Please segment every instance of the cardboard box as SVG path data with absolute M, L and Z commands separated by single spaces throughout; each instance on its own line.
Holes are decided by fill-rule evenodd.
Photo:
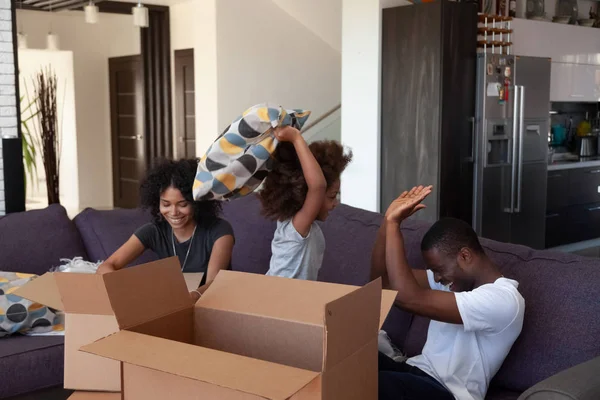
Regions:
M 122 362 L 123 399 L 199 398 L 225 400 L 237 399 L 350 400 L 377 400 L 377 345 L 378 331 L 393 303 L 396 293 L 392 291 L 382 291 L 380 279 L 361 287 L 289 279 L 227 271 L 221 271 L 197 303 L 193 306 L 177 259 L 168 259 L 104 275 L 104 286 L 121 331 L 82 347 L 81 351 Z
M 121 370 L 119 362 L 78 351 L 80 347 L 111 334 L 120 331 L 104 286 L 104 281 L 102 275 L 75 273 L 58 273 L 47 273 L 29 282 L 17 290 L 13 294 L 65 312 L 65 323 L 64 388 L 76 390 L 105 391 L 119 392 L 121 388 Z
M 104 279 L 101 275 L 77 273 L 57 273 L 44 274 L 15 291 L 14 294 L 53 308 L 65 312 L 64 388 L 73 390 L 121 392 L 121 362 L 78 351 L 81 347 L 120 330 L 110 304 L 104 285 Z M 197 289 L 204 273 L 184 273 L 184 278 L 189 291 Z M 158 281 L 152 291 L 162 290 Z M 110 274 L 120 274 L 118 271 Z

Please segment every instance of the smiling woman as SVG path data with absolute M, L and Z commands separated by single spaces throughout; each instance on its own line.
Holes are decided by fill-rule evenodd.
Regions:
M 148 173 L 140 188 L 142 206 L 150 211 L 155 220 L 139 228 L 128 241 L 106 260 L 98 269 L 98 273 L 106 273 L 123 268 L 137 258 L 147 249 L 151 249 L 161 258 L 175 256 L 179 258 L 183 272 L 204 272 L 201 285 L 215 278 L 219 270 L 229 268 L 234 241 L 233 230 L 228 222 L 220 218 L 221 204 L 215 201 L 192 201 L 192 187 L 197 165 L 197 160 L 181 160 L 179 161 L 162 161 Z M 192 292 L 192 298 L 200 295 L 196 292 Z

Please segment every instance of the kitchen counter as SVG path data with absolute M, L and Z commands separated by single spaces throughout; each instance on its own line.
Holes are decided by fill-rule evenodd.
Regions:
M 548 165 L 548 171 L 564 170 L 581 168 L 594 167 L 600 167 L 600 156 L 596 156 L 583 159 L 576 160 L 570 161 L 563 160 L 559 161 L 555 161 L 551 164 Z

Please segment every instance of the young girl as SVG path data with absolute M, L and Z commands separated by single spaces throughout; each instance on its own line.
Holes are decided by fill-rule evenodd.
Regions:
M 178 256 L 183 272 L 203 272 L 202 284 L 215 278 L 219 270 L 229 268 L 234 241 L 233 230 L 228 222 L 218 217 L 221 209 L 221 203 L 213 201 L 194 202 L 192 198 L 192 184 L 196 172 L 197 160 L 163 161 L 150 171 L 141 186 L 141 205 L 152 213 L 154 221 L 139 228 L 128 241 L 124 244 L 99 267 L 98 273 L 105 273 L 120 269 L 132 262 L 147 249 L 153 250 L 161 259 L 173 256 Z M 191 292 L 192 297 L 196 300 L 200 297 L 198 292 Z
M 339 143 L 332 141 L 313 142 L 309 147 L 298 130 L 291 127 L 277 129 L 275 136 L 281 142 L 275 152 L 274 157 L 276 164 L 265 180 L 260 196 L 265 216 L 278 220 L 277 227 L 272 244 L 272 257 L 267 275 L 310 280 L 316 280 L 321 266 L 325 249 L 325 240 L 322 232 L 316 221 L 325 221 L 329 214 L 339 203 L 340 175 L 352 159 L 352 153 L 346 153 Z

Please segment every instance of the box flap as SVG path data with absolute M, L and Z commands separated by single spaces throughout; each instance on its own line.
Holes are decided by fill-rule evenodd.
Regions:
M 394 303 L 397 295 L 397 291 L 391 290 L 383 290 L 382 293 L 380 318 L 379 329 L 381 329 Z
M 154 319 L 172 312 L 179 311 L 187 307 L 192 307 L 192 302 L 177 256 L 133 267 L 127 268 L 111 273 L 102 275 L 111 306 L 118 323 L 121 329 L 126 329 Z
M 64 307 L 64 311 L 68 313 L 81 314 L 106 315 L 114 315 L 105 289 L 102 275 L 79 273 L 70 273 L 60 272 L 54 274 L 57 286 L 61 296 Z
M 52 308 L 58 310 L 64 311 L 64 307 L 62 301 L 54 275 L 54 273 L 48 272 L 43 275 L 31 280 L 21 287 L 15 290 L 12 294 L 16 295 Z
M 327 371 L 377 337 L 379 329 L 382 293 L 382 285 L 381 278 L 373 281 L 357 290 L 329 303 L 325 307 L 325 325 L 326 332 L 324 362 L 323 370 Z
M 82 351 L 179 376 L 194 379 L 270 399 L 284 400 L 290 397 L 311 382 L 319 373 L 272 363 L 206 348 L 163 339 L 128 331 L 121 331 L 96 342 L 82 347 Z
M 220 271 L 211 285 L 196 304 L 197 307 L 257 315 L 273 318 L 322 326 L 324 322 L 323 312 L 326 304 L 359 289 L 357 286 L 344 285 L 268 276 L 257 274 L 228 271 Z

